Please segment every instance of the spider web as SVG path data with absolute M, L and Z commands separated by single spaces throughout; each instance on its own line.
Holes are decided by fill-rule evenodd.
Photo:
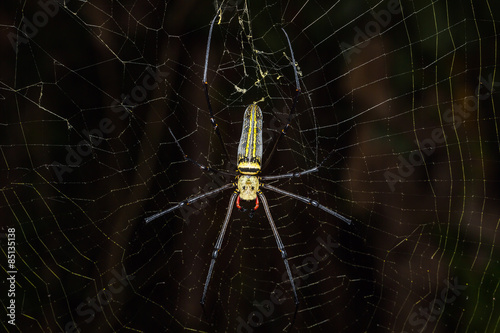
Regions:
M 1 154 L 2 268 L 9 273 L 7 241 L 15 234 L 15 274 L 15 284 L 3 279 L 0 302 L 8 315 L 15 299 L 15 326 L 2 317 L 2 327 L 10 332 L 158 332 L 171 331 L 270 332 L 493 332 L 500 331 L 499 277 L 499 161 L 497 45 L 498 1 L 366 1 L 306 2 L 229 0 L 225 1 L 51 1 L 2 3 Z M 171 129 L 189 158 L 222 170 L 233 170 L 244 109 L 256 101 L 264 113 L 264 160 L 286 121 L 296 91 L 291 56 L 282 27 L 290 37 L 302 90 L 290 128 L 263 174 L 274 175 L 311 169 L 328 157 L 317 172 L 298 178 L 270 182 L 276 187 L 317 200 L 353 221 L 350 226 L 320 210 L 276 193 L 265 192 L 291 265 L 300 302 L 297 313 L 283 261 L 262 208 L 252 218 L 235 208 L 208 289 L 204 312 L 199 304 L 213 249 L 228 207 L 229 191 L 145 223 L 144 219 L 181 201 L 232 181 L 230 177 L 204 173 L 182 156 L 167 128 Z M 216 13 L 208 65 L 209 93 L 217 122 L 231 159 L 227 160 L 210 123 L 202 82 L 209 25 Z

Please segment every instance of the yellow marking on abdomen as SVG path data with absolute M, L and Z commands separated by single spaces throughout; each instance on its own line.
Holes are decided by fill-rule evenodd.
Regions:
M 256 107 L 254 104 L 252 110 L 255 115 L 254 117 L 253 130 L 253 156 L 252 156 L 255 160 L 256 156 L 256 146 L 257 128 L 257 122 Z
M 256 106 L 252 105 L 250 110 L 250 120 L 248 132 L 246 145 L 245 150 L 245 157 L 248 157 L 248 152 L 251 136 L 252 129 L 254 129 L 255 128 L 254 123 L 255 122 L 254 117 L 255 119 L 253 109 Z

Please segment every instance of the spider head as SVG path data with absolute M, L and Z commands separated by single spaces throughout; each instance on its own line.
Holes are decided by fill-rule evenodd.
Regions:
M 248 201 L 255 200 L 257 197 L 257 193 L 259 189 L 259 181 L 257 176 L 243 175 L 241 175 L 238 180 L 238 188 L 239 196 L 244 200 Z

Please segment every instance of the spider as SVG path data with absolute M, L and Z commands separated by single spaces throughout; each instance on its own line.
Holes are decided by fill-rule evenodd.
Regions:
M 169 131 L 185 160 L 195 164 L 203 171 L 218 173 L 235 176 L 235 181 L 227 184 L 208 192 L 186 199 L 175 205 L 165 210 L 146 218 L 144 222 L 148 223 L 168 213 L 199 200 L 219 193 L 228 189 L 236 188 L 230 198 L 222 228 L 215 244 L 200 303 L 204 305 L 208 288 L 216 260 L 235 204 L 240 211 L 246 211 L 241 207 L 240 200 L 256 202 L 250 213 L 250 217 L 262 204 L 283 260 L 294 295 L 295 305 L 299 304 L 298 297 L 284 246 L 274 222 L 266 198 L 260 188 L 270 190 L 314 206 L 340 219 L 350 225 L 351 220 L 312 199 L 288 192 L 261 181 L 265 181 L 298 177 L 317 171 L 325 161 L 331 153 L 319 164 L 315 167 L 304 171 L 270 176 L 260 176 L 261 170 L 266 166 L 273 155 L 280 139 L 285 136 L 288 129 L 301 91 L 293 52 L 290 40 L 285 30 L 281 28 L 287 40 L 291 55 L 291 60 L 294 71 L 296 91 L 288 118 L 287 123 L 281 131 L 264 166 L 262 166 L 262 113 L 260 108 L 255 102 L 247 107 L 244 113 L 242 130 L 237 153 L 237 167 L 235 172 L 220 171 L 197 162 L 186 155 L 169 127 Z M 208 92 L 207 70 L 213 26 L 217 15 L 211 22 L 208 38 L 204 68 L 203 87 L 213 129 L 218 137 L 227 158 L 229 157 L 216 122 L 213 112 Z

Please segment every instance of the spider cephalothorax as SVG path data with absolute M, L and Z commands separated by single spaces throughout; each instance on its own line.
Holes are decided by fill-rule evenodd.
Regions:
M 244 200 L 249 201 L 256 200 L 257 196 L 257 193 L 259 189 L 259 180 L 257 176 L 240 175 L 239 177 L 237 186 L 238 186 L 239 197 Z

